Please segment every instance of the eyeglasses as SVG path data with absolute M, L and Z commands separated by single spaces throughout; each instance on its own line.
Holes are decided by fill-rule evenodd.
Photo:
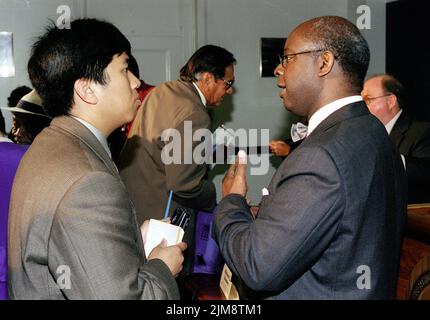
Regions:
M 235 79 L 231 80 L 227 80 L 223 78 L 220 80 L 223 80 L 225 85 L 226 90 L 229 90 L 233 85 L 235 81 Z
M 365 97 L 363 98 L 364 102 L 368 105 L 369 104 L 374 100 L 380 98 L 391 96 L 394 93 L 389 93 L 375 97 Z
M 288 64 L 294 57 L 298 55 L 324 51 L 326 49 L 317 49 L 315 50 L 311 50 L 294 53 L 289 54 L 281 55 L 278 56 L 279 60 L 279 64 L 280 64 L 285 68 L 286 68 Z

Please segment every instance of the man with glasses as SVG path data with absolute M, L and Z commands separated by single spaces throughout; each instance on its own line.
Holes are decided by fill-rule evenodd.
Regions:
M 205 45 L 195 52 L 180 72 L 180 79 L 164 83 L 153 89 L 144 101 L 137 114 L 129 133 L 129 137 L 121 154 L 119 163 L 121 175 L 136 207 L 139 223 L 151 218 L 160 219 L 164 216 L 170 190 L 173 191 L 173 199 L 169 215 L 179 206 L 191 209 L 191 218 L 183 240 L 188 243 L 188 250 L 184 268 L 185 273 L 191 273 L 193 261 L 194 210 L 211 211 L 216 205 L 216 194 L 215 187 L 211 181 L 207 179 L 207 165 L 183 160 L 187 157 L 192 158 L 195 148 L 201 141 L 188 141 L 184 123 L 191 124 L 191 136 L 200 129 L 211 129 L 211 121 L 207 108 L 211 106 L 217 107 L 221 105 L 225 96 L 233 94 L 234 72 L 234 65 L 237 61 L 230 52 L 223 48 L 212 45 Z M 175 129 L 180 136 L 181 144 L 177 149 L 181 150 L 181 163 L 164 164 L 162 158 L 162 150 L 169 143 L 163 142 L 162 133 L 169 129 Z
M 408 179 L 408 203 L 423 203 L 430 202 L 430 123 L 414 120 L 403 110 L 405 102 L 404 91 L 402 84 L 393 76 L 385 74 L 371 76 L 365 83 L 362 93 L 363 98 L 372 114 L 376 116 L 384 125 L 392 140 L 399 149 L 403 162 L 405 166 Z
M 286 109 L 308 119 L 308 131 L 303 141 L 283 162 L 272 179 L 255 218 L 248 207 L 246 200 L 246 159 L 240 160 L 228 170 L 223 183 L 223 199 L 216 208 L 215 231 L 221 252 L 228 266 L 252 289 L 274 299 L 394 299 L 403 231 L 406 214 L 406 178 L 399 152 L 391 142 L 382 125 L 368 110 L 360 94 L 369 63 L 369 51 L 367 43 L 355 25 L 342 17 L 326 16 L 306 21 L 292 31 L 285 44 L 283 61 L 275 70 L 281 98 Z

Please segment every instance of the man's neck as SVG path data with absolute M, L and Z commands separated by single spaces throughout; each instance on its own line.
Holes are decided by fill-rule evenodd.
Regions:
M 390 134 L 393 128 L 400 116 L 403 111 L 402 109 L 398 109 L 400 110 L 386 123 L 384 123 L 384 125 L 388 133 L 389 134 Z
M 361 93 L 356 90 L 348 89 L 342 89 L 342 85 L 339 84 L 337 89 L 335 85 L 334 87 L 333 85 L 333 89 L 328 89 L 321 93 L 319 98 L 317 102 L 314 104 L 314 108 L 311 109 L 308 116 L 307 117 L 308 123 L 313 114 L 314 114 L 320 109 L 329 104 L 335 101 L 348 97 L 360 95 L 360 94 Z
M 96 117 L 91 114 L 77 111 L 78 110 L 71 110 L 70 115 L 74 117 L 82 120 L 88 123 L 94 127 L 107 138 L 115 129 L 109 128 L 107 127 L 107 123 L 102 121 L 99 121 Z

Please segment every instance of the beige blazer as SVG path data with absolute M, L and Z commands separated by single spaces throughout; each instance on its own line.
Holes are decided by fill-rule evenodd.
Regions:
M 178 204 L 192 209 L 210 210 L 214 208 L 216 200 L 215 188 L 212 182 L 206 179 L 207 166 L 203 164 L 176 164 L 164 165 L 161 159 L 161 151 L 166 144 L 162 141 L 161 136 L 164 130 L 172 128 L 178 130 L 182 139 L 181 149 L 184 153 L 184 121 L 192 121 L 192 133 L 199 129 L 210 129 L 211 124 L 209 115 L 196 89 L 192 83 L 177 80 L 165 83 L 153 89 L 147 96 L 138 112 L 130 132 L 129 137 L 121 154 L 119 164 L 121 176 L 131 196 L 136 209 L 139 223 L 150 218 L 161 219 L 164 215 L 165 208 L 167 203 L 169 190 L 174 190 L 172 212 Z M 191 152 L 199 142 L 192 143 L 187 139 L 185 146 L 185 152 Z
M 14 182 L 11 199 L 9 225 L 9 294 L 12 299 L 179 299 L 177 284 L 167 266 L 160 260 L 146 261 L 140 231 L 136 218 L 135 211 L 115 166 L 101 144 L 87 128 L 73 118 L 64 116 L 55 119 L 36 139 L 21 162 Z

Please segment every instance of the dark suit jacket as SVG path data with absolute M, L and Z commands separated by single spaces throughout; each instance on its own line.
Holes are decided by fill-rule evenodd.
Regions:
M 267 294 L 275 299 L 389 299 L 394 297 L 406 214 L 406 177 L 399 153 L 390 140 L 382 124 L 370 114 L 363 101 L 345 106 L 328 117 L 286 158 L 275 174 L 268 188 L 270 195 L 263 197 L 257 218 L 253 220 L 244 197 L 233 194 L 225 197 L 216 208 L 215 231 L 222 253 L 228 265 L 253 290 L 271 292 Z M 368 282 L 363 281 L 363 270 L 367 270 Z M 369 285 L 369 289 L 362 289 L 362 283 Z
M 399 118 L 396 122 L 390 134 L 390 137 L 399 149 L 400 153 L 405 156 L 406 164 L 406 169 L 408 180 L 408 203 L 425 203 L 430 202 L 430 122 L 424 122 L 414 121 L 403 111 Z
M 137 223 L 135 211 L 114 164 L 97 138 L 81 123 L 70 117 L 54 118 L 49 127 L 40 133 L 22 159 L 15 178 L 11 198 L 9 224 L 9 294 L 12 299 L 179 299 L 179 293 L 175 280 L 166 264 L 158 259 L 146 261 L 140 229 Z M 67 282 L 63 276 L 67 274 L 67 267 L 70 272 L 71 287 L 67 287 Z

